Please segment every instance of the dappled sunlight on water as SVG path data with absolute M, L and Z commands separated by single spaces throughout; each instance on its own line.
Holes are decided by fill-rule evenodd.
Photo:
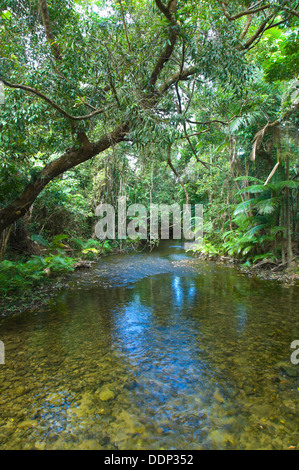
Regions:
M 296 319 L 299 296 L 298 288 L 284 288 L 279 285 L 247 277 L 233 269 L 190 258 L 179 246 L 170 248 L 166 243 L 154 252 L 104 257 L 93 270 L 74 274 L 69 289 L 65 289 L 44 309 L 4 319 L 0 323 L 0 338 L 5 342 L 6 364 L 0 367 L 1 392 L 0 403 L 0 445 L 2 449 L 282 449 L 299 446 L 298 423 L 298 367 L 290 363 L 290 343 L 299 337 L 298 323 Z

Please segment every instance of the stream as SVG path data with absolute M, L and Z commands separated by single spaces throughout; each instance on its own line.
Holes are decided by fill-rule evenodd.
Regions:
M 94 449 L 117 450 L 278 449 L 299 448 L 298 412 L 299 366 L 291 363 L 291 342 L 299 339 L 298 309 L 299 287 L 286 288 L 273 281 L 265 281 L 245 275 L 235 268 L 197 259 L 186 253 L 178 242 L 163 242 L 156 250 L 105 256 L 89 270 L 76 271 L 70 278 L 68 288 L 64 288 L 46 306 L 36 311 L 26 311 L 0 320 L 0 340 L 5 344 L 5 364 L 0 366 L 0 450 L 29 449 Z

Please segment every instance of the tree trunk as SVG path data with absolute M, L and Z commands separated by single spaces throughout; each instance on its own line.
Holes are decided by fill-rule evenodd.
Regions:
M 13 225 L 10 225 L 10 227 L 8 227 L 4 230 L 2 232 L 0 238 L 0 260 L 1 262 L 4 258 L 4 254 L 5 256 L 6 249 L 9 239 L 12 229 Z
M 287 268 L 289 269 L 291 268 L 291 264 L 293 257 L 292 249 L 291 230 L 291 221 L 290 200 L 290 188 L 288 187 L 286 188 L 285 201 L 285 210 L 286 232 L 286 241 L 287 263 Z M 286 155 L 286 181 L 289 181 L 289 157 L 287 152 Z
M 61 174 L 88 160 L 117 143 L 123 141 L 124 137 L 128 131 L 128 125 L 120 125 L 113 131 L 105 135 L 97 143 L 90 143 L 86 136 L 80 135 L 82 144 L 80 148 L 76 149 L 71 149 L 67 151 L 60 157 L 44 167 L 34 180 L 27 186 L 19 197 L 6 207 L 0 210 L 0 233 L 14 222 L 25 215 L 37 197 L 50 181 Z

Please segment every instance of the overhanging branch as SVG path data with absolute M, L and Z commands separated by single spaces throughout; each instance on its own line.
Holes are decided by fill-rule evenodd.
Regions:
M 260 37 L 264 32 L 266 28 L 269 21 L 273 18 L 274 18 L 274 14 L 273 13 L 269 15 L 266 18 L 260 25 L 255 32 L 247 41 L 243 46 L 243 49 L 247 49 L 252 45 L 254 41 Z
M 51 99 L 38 90 L 34 88 L 25 85 L 12 83 L 0 76 L 0 80 L 7 86 L 14 89 L 19 89 L 30 93 L 35 95 L 48 103 L 53 108 L 63 115 L 69 119 L 73 121 L 77 121 L 86 120 L 91 118 L 106 111 L 107 108 L 98 109 L 87 115 L 78 116 L 74 116 L 68 113 L 55 102 Z
M 176 25 L 176 21 L 174 15 L 176 13 L 177 5 L 177 0 L 170 0 L 167 7 L 163 4 L 161 0 L 155 0 L 155 2 L 159 9 L 160 9 L 170 22 L 171 24 L 169 28 L 169 37 L 168 42 L 164 48 L 153 70 L 149 80 L 149 89 L 152 90 L 156 83 L 160 73 L 165 65 L 170 59 L 174 50 L 178 35 L 178 31 Z
M 95 143 L 90 143 L 87 138 L 83 133 L 79 137 L 83 145 L 78 149 L 73 148 L 65 152 L 63 155 L 46 165 L 36 177 L 13 202 L 4 208 L 0 209 L 0 232 L 20 218 L 27 212 L 37 197 L 50 181 L 63 173 L 88 160 L 102 152 L 117 143 L 123 141 L 129 130 L 128 124 L 122 124 L 113 131 L 105 135 Z
M 171 146 L 169 146 L 167 152 L 167 164 L 175 175 L 179 182 L 185 194 L 186 199 L 186 203 L 188 206 L 189 202 L 189 197 L 188 192 L 180 176 L 174 167 L 171 160 Z
M 60 50 L 53 33 L 51 24 L 48 10 L 47 1 L 45 0 L 39 0 L 39 5 L 42 19 L 44 27 L 47 40 L 50 45 L 52 53 L 56 61 L 61 61 L 62 57 L 61 56 Z
M 280 6 L 281 9 L 286 11 L 291 14 L 297 17 L 298 19 L 299 17 L 299 13 L 298 11 L 285 6 Z M 296 8 L 298 8 L 297 6 Z
M 169 7 L 170 7 L 172 2 L 170 1 L 167 7 L 164 4 L 161 0 L 155 0 L 156 5 L 158 8 L 170 22 L 174 24 L 176 23 L 175 19 L 172 14 Z
M 180 81 L 182 81 L 186 80 L 190 77 L 197 73 L 197 68 L 195 67 L 191 67 L 187 69 L 186 69 L 181 72 L 181 71 L 173 75 L 167 80 L 165 82 L 160 88 L 159 90 L 160 94 L 162 94 L 166 92 L 172 85 Z
M 225 16 L 229 21 L 233 21 L 243 16 L 247 16 L 247 15 L 256 13 L 270 8 L 272 4 L 268 3 L 257 8 L 249 8 L 241 12 L 231 15 L 228 10 L 226 6 L 226 3 L 222 1 L 219 1 L 220 4 L 222 9 Z

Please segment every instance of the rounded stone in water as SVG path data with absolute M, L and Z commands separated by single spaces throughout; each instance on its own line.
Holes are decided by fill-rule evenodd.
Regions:
M 104 390 L 100 392 L 99 395 L 100 400 L 106 402 L 104 401 L 109 401 L 114 399 L 115 397 L 115 395 L 113 391 L 109 390 Z

